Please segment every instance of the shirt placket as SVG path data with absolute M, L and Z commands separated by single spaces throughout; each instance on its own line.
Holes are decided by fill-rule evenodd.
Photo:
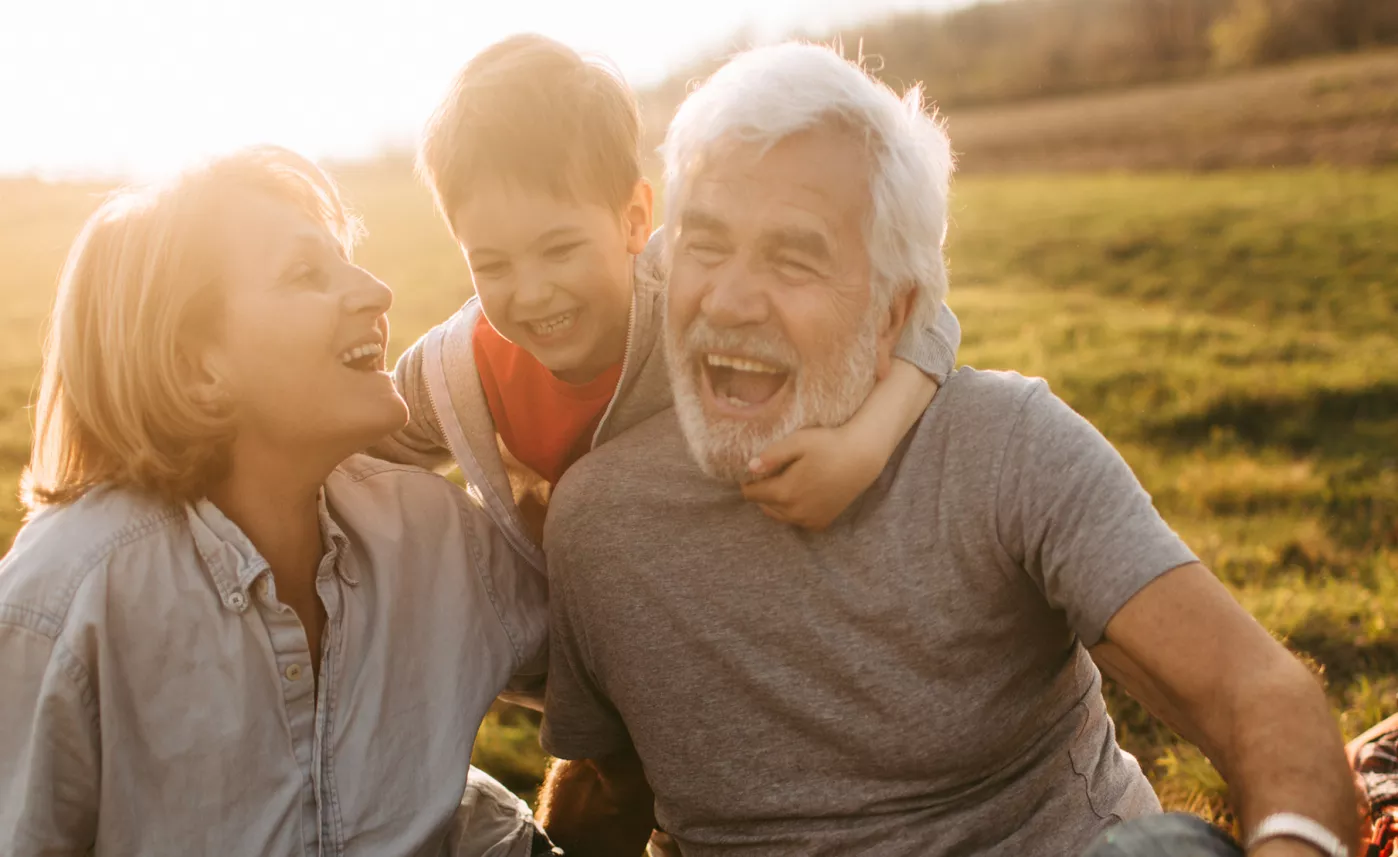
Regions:
M 272 646 L 295 758 L 303 773 L 302 806 L 303 853 L 334 857 L 344 854 L 337 793 L 334 786 L 332 740 L 335 693 L 334 656 L 340 640 L 341 596 L 332 570 L 338 557 L 337 551 L 324 557 L 317 575 L 316 588 L 327 614 L 322 640 L 319 681 L 311 667 L 311 655 L 305 629 L 293 609 L 277 601 L 270 571 L 260 576 L 256 584 L 260 612 L 264 616 Z
M 311 656 L 304 628 L 293 610 L 277 601 L 269 570 L 259 577 L 255 585 L 257 600 L 267 628 L 275 660 L 276 680 L 280 686 L 295 759 L 303 774 L 301 817 L 303 853 L 307 855 L 320 853 L 317 799 L 313 773 L 316 737 L 316 684 L 311 665 Z
M 314 750 L 312 767 L 317 798 L 321 854 L 340 857 L 344 854 L 344 833 L 335 774 L 335 749 L 336 707 L 338 699 L 338 668 L 342 643 L 343 599 L 340 582 L 334 571 L 340 559 L 338 546 L 323 558 L 316 579 L 317 593 L 326 611 L 326 621 L 323 630 L 313 746 Z

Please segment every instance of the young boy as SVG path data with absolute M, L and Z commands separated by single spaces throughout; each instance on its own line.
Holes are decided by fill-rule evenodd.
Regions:
M 661 339 L 665 282 L 659 238 L 652 239 L 652 188 L 640 171 L 638 106 L 618 74 L 549 39 L 526 34 L 509 38 L 482 51 L 465 66 L 428 124 L 419 155 L 419 170 L 470 266 L 476 297 L 411 347 L 396 364 L 396 381 L 413 417 L 407 428 L 373 451 L 380 456 L 436 468 L 455 458 L 472 493 L 522 555 L 544 570 L 540 539 L 549 491 L 571 464 L 595 446 L 672 405 Z M 954 315 L 943 305 L 934 327 L 905 331 L 892 372 L 880 382 L 855 418 L 841 428 L 800 431 L 763 452 L 743 493 L 777 519 L 814 528 L 824 527 L 872 483 L 953 365 L 960 332 Z

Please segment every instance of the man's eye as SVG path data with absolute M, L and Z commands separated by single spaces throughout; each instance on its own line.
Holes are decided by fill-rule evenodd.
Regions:
M 783 275 L 795 278 L 802 278 L 814 276 L 817 273 L 814 268 L 799 261 L 792 259 L 777 259 L 777 266 L 779 270 Z
M 687 244 L 687 253 L 702 264 L 711 265 L 721 262 L 726 255 L 726 250 L 723 246 L 709 242 L 700 241 Z
M 574 242 L 572 243 L 557 245 L 549 248 L 543 253 L 546 259 L 557 262 L 566 260 L 571 255 L 573 251 L 580 247 L 582 242 Z

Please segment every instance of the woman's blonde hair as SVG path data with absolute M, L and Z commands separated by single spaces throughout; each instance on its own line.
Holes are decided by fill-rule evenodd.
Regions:
M 167 185 L 115 192 L 88 220 L 71 248 L 60 280 L 44 349 L 30 462 L 22 482 L 22 500 L 29 510 L 71 502 L 98 486 L 121 486 L 182 502 L 199 497 L 225 470 L 232 437 L 231 409 L 225 404 L 196 400 L 188 387 L 188 347 L 215 332 L 220 312 L 219 262 L 213 241 L 219 207 L 231 192 L 254 190 L 291 202 L 328 228 L 348 251 L 357 234 L 357 222 L 348 214 L 331 179 L 309 161 L 283 148 L 259 147 L 237 152 L 185 173 Z

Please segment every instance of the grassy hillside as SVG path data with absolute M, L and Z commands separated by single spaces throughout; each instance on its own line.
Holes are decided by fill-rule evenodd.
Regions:
M 1323 672 L 1337 714 L 1350 735 L 1393 710 L 1398 678 L 1398 414 L 1398 171 L 1357 172 L 1316 169 L 1215 175 L 968 177 L 956 183 L 951 251 L 952 303 L 964 326 L 963 363 L 1039 374 L 1119 445 L 1167 517 L 1258 618 Z M 26 453 L 28 418 L 23 409 L 37 365 L 39 326 L 64 247 L 95 201 L 89 188 L 0 183 L 0 290 L 6 300 L 0 354 L 0 479 L 12 486 Z M 433 216 L 427 197 L 401 168 L 348 171 L 347 192 L 371 229 L 360 260 L 395 287 L 394 339 L 399 348 L 456 307 L 469 292 L 463 266 Z M 1219 784 L 1205 763 L 1134 705 L 1113 695 L 1124 744 L 1141 756 L 1167 803 L 1214 812 L 1221 808 Z M 542 764 L 529 715 L 499 711 L 481 737 L 477 759 L 521 789 L 536 781 Z M 8 501 L 0 511 L 0 538 L 7 539 L 19 522 L 18 508 Z
M 1130 170 L 1215 171 L 1221 169 L 1316 165 L 1367 167 L 1398 164 L 1398 49 L 1378 52 L 1322 57 L 1292 64 L 1139 87 L 1003 104 L 979 105 L 948 104 L 947 94 L 934 81 L 927 84 L 926 94 L 947 119 L 961 173 Z M 666 87 L 642 94 L 648 150 L 658 146 L 684 88 Z M 883 74 L 898 91 L 919 77 Z M 878 41 L 865 42 L 865 51 L 878 54 Z

